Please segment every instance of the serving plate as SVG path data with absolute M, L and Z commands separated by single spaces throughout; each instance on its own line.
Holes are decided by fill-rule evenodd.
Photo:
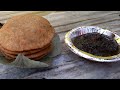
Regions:
M 113 62 L 120 61 L 120 53 L 116 55 L 112 56 L 105 57 L 99 56 L 94 55 L 78 49 L 79 48 L 76 48 L 72 42 L 72 38 L 73 40 L 74 38 L 83 34 L 91 33 L 96 32 L 101 34 L 108 35 L 110 37 L 114 38 L 120 46 L 120 36 L 119 36 L 113 32 L 109 31 L 110 30 L 105 29 L 95 26 L 83 26 L 75 28 L 68 32 L 65 36 L 65 42 L 68 47 L 71 51 L 79 56 L 87 59 L 92 61 L 103 62 Z

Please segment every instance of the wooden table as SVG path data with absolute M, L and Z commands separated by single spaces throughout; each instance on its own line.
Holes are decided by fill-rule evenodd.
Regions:
M 59 35 L 61 40 L 62 46 L 62 51 L 61 55 L 58 56 L 54 58 L 54 59 L 52 62 L 53 68 L 49 69 L 43 69 L 45 70 L 37 69 L 23 69 L 12 67 L 10 67 L 0 64 L 0 79 L 40 79 L 44 78 L 49 79 L 113 79 L 120 79 L 120 62 L 110 63 L 104 63 L 92 62 L 86 59 L 80 57 L 71 52 L 66 46 L 64 42 L 64 37 L 66 33 L 67 32 L 72 29 L 79 26 L 92 25 L 96 26 L 100 26 L 101 28 L 105 28 L 117 33 L 119 36 L 120 34 L 120 12 L 118 11 L 69 11 L 65 12 L 54 12 L 43 17 L 47 18 L 54 27 L 56 31 Z M 0 21 L 3 22 L 4 22 L 12 16 L 18 14 L 25 13 L 27 12 L 22 12 L 16 11 L 18 12 L 9 11 L 11 12 L 0 12 Z M 41 13 L 37 12 L 34 12 L 34 13 L 39 15 Z M 12 12 L 14 14 L 9 14 Z M 32 12 L 28 12 L 26 13 L 30 13 Z

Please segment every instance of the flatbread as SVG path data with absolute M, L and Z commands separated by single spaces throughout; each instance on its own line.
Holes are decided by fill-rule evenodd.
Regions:
M 8 50 L 4 48 L 0 45 L 0 50 L 3 50 L 1 51 L 12 55 L 18 55 L 20 53 L 24 54 L 22 55 L 27 55 L 36 53 L 41 51 L 45 49 L 46 48 L 48 48 L 51 44 L 51 43 L 47 45 L 42 48 L 33 50 L 25 51 L 21 52 L 13 51 Z
M 0 30 L 0 45 L 4 48 L 10 51 L 20 52 L 25 51 L 32 50 L 40 48 L 44 48 L 43 47 L 51 42 L 54 36 L 55 32 L 54 28 L 50 25 L 49 21 L 42 17 L 35 15 L 29 14 L 25 14 L 27 15 L 22 15 L 16 16 L 7 21 L 7 23 L 3 25 L 3 26 Z
M 45 56 L 48 55 L 46 54 L 48 53 L 44 54 L 41 56 L 34 58 L 30 59 L 33 60 L 38 61 L 39 60 Z M 5 58 L 10 62 L 14 61 L 15 59 L 16 58 L 12 58 L 10 57 L 5 55 Z
M 39 58 L 39 59 L 44 56 L 48 54 L 52 49 L 52 46 L 49 46 L 49 47 L 41 51 L 30 55 L 27 55 L 25 56 L 31 59 Z M 9 54 L 5 52 L 1 51 L 6 58 L 12 60 L 10 59 L 15 59 L 16 57 L 16 55 Z

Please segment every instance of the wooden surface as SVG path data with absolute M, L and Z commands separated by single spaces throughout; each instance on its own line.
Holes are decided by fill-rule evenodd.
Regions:
M 120 34 L 120 11 L 66 11 L 68 12 L 63 12 L 51 13 L 43 17 L 47 18 L 54 27 L 56 31 L 59 35 L 61 40 L 62 46 L 62 51 L 61 55 L 58 56 L 54 58 L 54 59 L 52 62 L 52 68 L 47 69 L 23 69 L 12 67 L 10 67 L 0 64 L 0 79 L 40 79 L 44 78 L 49 79 L 120 79 L 120 62 L 110 63 L 104 63 L 92 62 L 83 58 L 80 57 L 71 52 L 66 46 L 64 42 L 64 37 L 66 33 L 67 32 L 72 29 L 79 26 L 92 25 L 96 26 L 100 26 L 101 28 L 105 28 L 117 33 L 119 36 Z M 0 21 L 3 22 L 4 22 L 12 16 L 18 14 L 25 13 L 27 12 L 14 12 L 13 11 L 9 12 L 0 12 Z M 36 14 L 41 15 L 38 11 Z M 14 14 L 10 15 L 11 12 L 13 13 Z M 30 13 L 32 12 L 28 12 L 26 13 Z

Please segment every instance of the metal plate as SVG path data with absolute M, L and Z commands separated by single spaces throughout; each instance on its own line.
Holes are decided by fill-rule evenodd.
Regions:
M 66 34 L 65 37 L 65 42 L 70 50 L 76 54 L 82 57 L 92 61 L 105 62 L 113 62 L 120 61 L 120 53 L 116 55 L 112 56 L 104 57 L 100 56 L 96 56 L 92 54 L 88 53 L 78 49 L 79 48 L 76 48 L 72 42 L 72 39 L 77 36 L 79 36 L 83 34 L 96 32 L 102 34 L 107 35 L 114 38 L 120 46 L 120 37 L 116 34 L 108 30 L 100 28 L 101 27 L 93 26 L 81 26 L 83 27 L 78 27 L 73 29 Z

